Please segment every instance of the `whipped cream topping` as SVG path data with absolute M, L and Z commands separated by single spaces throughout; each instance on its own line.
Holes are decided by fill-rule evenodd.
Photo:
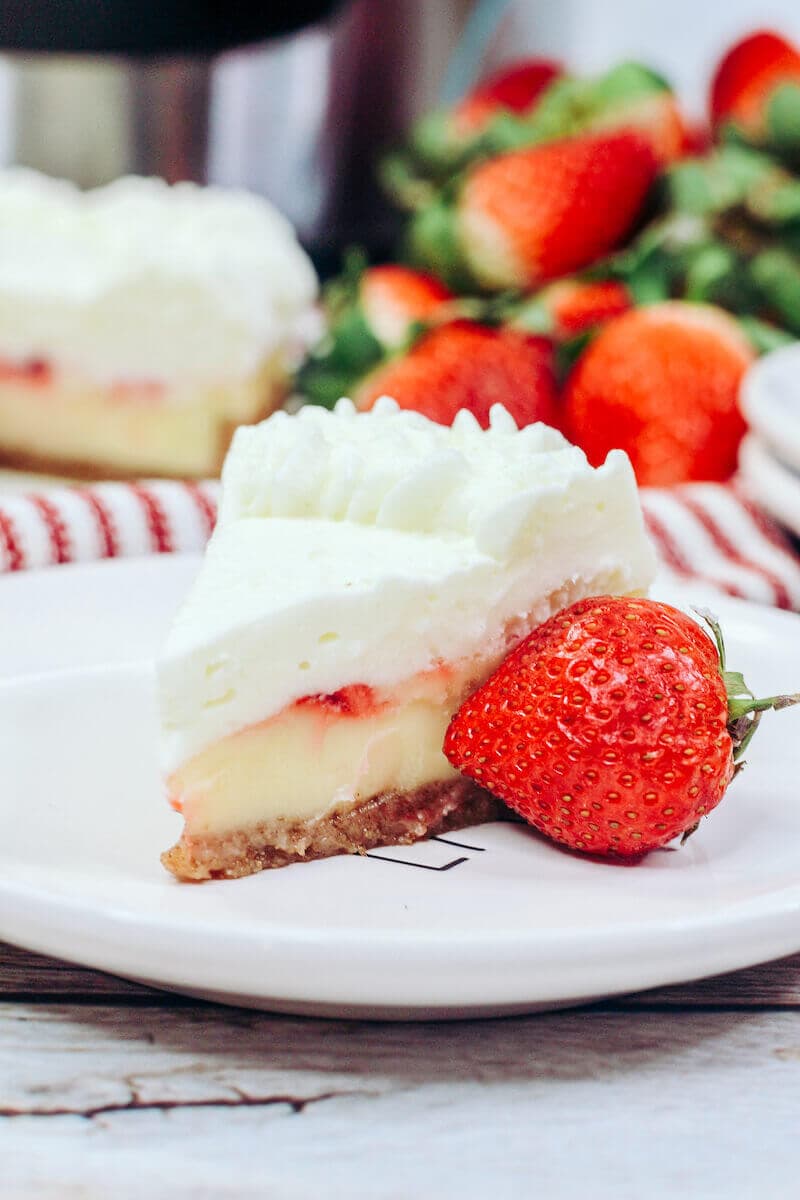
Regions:
M 444 663 L 483 678 L 520 635 L 580 594 L 645 590 L 654 575 L 654 554 L 644 531 L 634 476 L 626 455 L 616 452 L 597 470 L 556 431 L 537 425 L 518 430 L 505 409 L 495 408 L 486 432 L 465 412 L 448 429 L 383 399 L 370 413 L 359 413 L 346 401 L 333 412 L 307 407 L 294 417 L 282 413 L 237 432 L 223 472 L 223 493 L 218 524 L 198 578 L 173 627 L 159 668 L 166 768 L 170 770 L 215 739 L 272 716 L 294 700 L 359 682 L 386 691 Z
M 129 177 L 87 192 L 21 167 L 0 171 L 0 358 L 16 362 L 42 358 L 67 371 L 82 373 L 98 381 L 220 380 L 251 375 L 267 357 L 290 350 L 316 296 L 318 283 L 311 263 L 299 245 L 290 224 L 266 200 L 246 192 L 182 183 L 171 186 L 158 179 Z
M 471 538 L 478 550 L 500 560 L 522 551 L 536 513 L 546 508 L 548 496 L 560 498 L 572 480 L 592 475 L 582 452 L 568 443 L 556 430 L 537 424 L 519 430 L 508 412 L 498 404 L 491 412 L 489 431 L 484 431 L 470 412 L 461 410 L 451 427 L 436 424 L 417 413 L 399 410 L 395 402 L 384 396 L 369 413 L 359 415 L 350 400 L 341 400 L 333 413 L 309 405 L 293 417 L 281 412 L 259 426 L 239 429 L 223 475 L 222 523 L 247 517 L 318 518 L 433 535 Z M 616 452 L 603 471 L 626 470 L 624 456 Z

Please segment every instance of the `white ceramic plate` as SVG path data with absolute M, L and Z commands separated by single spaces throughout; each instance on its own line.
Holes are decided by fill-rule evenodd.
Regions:
M 768 445 L 751 432 L 742 442 L 739 453 L 739 475 L 747 491 L 754 501 L 783 526 L 800 538 L 800 476 L 775 458 Z
M 496 824 L 364 858 L 341 858 L 291 867 L 232 882 L 180 885 L 162 870 L 157 855 L 178 833 L 179 820 L 163 802 L 156 763 L 156 721 L 149 659 L 197 565 L 194 559 L 166 558 L 62 568 L 0 580 L 0 938 L 138 980 L 234 1003 L 304 1013 L 371 1016 L 442 1017 L 518 1012 L 694 978 L 759 962 L 800 949 L 800 713 L 790 710 L 766 720 L 750 753 L 751 762 L 724 802 L 682 850 L 657 852 L 637 867 L 605 865 L 564 854 L 523 827 Z M 800 621 L 792 615 L 713 598 L 729 635 L 730 659 L 761 692 L 796 687 L 800 681 Z M 701 588 L 664 597 L 685 604 L 705 601 Z
M 794 343 L 763 356 L 749 369 L 742 384 L 741 401 L 743 411 L 751 427 L 763 442 L 790 467 L 800 470 L 800 343 Z

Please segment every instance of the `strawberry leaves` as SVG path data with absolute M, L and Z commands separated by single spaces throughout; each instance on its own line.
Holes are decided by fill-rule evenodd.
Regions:
M 728 731 L 733 744 L 733 760 L 740 766 L 744 765 L 741 760 L 757 729 L 763 713 L 770 710 L 779 710 L 800 703 L 800 694 L 788 694 L 761 698 L 757 698 L 745 681 L 742 673 L 727 669 L 724 638 L 717 618 L 707 609 L 695 608 L 696 612 L 709 628 L 718 651 L 720 670 L 728 699 Z

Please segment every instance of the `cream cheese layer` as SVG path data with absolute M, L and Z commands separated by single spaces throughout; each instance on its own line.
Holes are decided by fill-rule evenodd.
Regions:
M 247 728 L 217 742 L 181 766 L 167 781 L 174 804 L 180 809 L 192 834 L 218 834 L 230 829 L 251 827 L 263 821 L 314 820 L 335 809 L 345 810 L 374 797 L 391 793 L 407 793 L 457 775 L 441 751 L 451 710 L 426 698 L 419 699 L 357 718 L 330 718 L 310 706 L 296 705 L 269 721 Z
M 0 358 L 16 364 L 38 359 L 101 382 L 130 381 L 223 380 L 251 375 L 266 357 L 284 348 L 289 354 L 318 291 L 315 272 L 288 222 L 264 199 L 248 193 L 186 183 L 170 186 L 158 179 L 129 177 L 87 192 L 20 167 L 0 171 Z
M 462 412 L 451 429 L 383 401 L 370 413 L 359 414 L 345 401 L 333 412 L 308 407 L 295 416 L 277 414 L 257 427 L 238 430 L 224 470 L 220 518 L 195 585 L 176 620 L 159 667 L 165 769 L 171 771 L 215 741 L 270 718 L 299 699 L 362 683 L 384 694 L 421 674 L 447 665 L 478 682 L 530 628 L 578 596 L 603 591 L 623 593 L 646 589 L 654 573 L 654 556 L 644 530 L 633 473 L 625 455 L 616 452 L 597 470 L 556 432 L 537 425 L 518 431 L 504 409 L 494 409 L 491 429 L 483 432 L 468 414 Z

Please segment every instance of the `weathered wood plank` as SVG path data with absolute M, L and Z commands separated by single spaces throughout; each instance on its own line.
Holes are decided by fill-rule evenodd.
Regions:
M 33 953 L 0 942 L 0 1001 L 43 999 L 48 1002 L 63 999 L 122 1001 L 129 1001 L 133 998 L 145 1002 L 151 999 L 159 1003 L 164 1003 L 165 994 L 115 977 Z
M 610 1006 L 634 1009 L 644 1009 L 663 1006 L 673 1008 L 741 1007 L 746 1008 L 800 1008 L 800 954 L 788 958 L 705 980 L 666 988 L 650 990 L 609 1002 Z
M 597 1010 L 511 1020 L 414 1026 L 302 1020 L 213 1008 L 0 1005 L 0 1154 L 4 1197 L 148 1197 L 309 1197 L 397 1200 L 425 1195 L 462 1200 L 543 1196 L 551 1200 L 589 1195 L 594 1200 L 661 1200 L 678 1195 L 737 1200 L 757 1195 L 794 1196 L 800 1161 L 796 1106 L 800 1079 L 800 1015 L 793 1013 L 609 1013 Z
M 107 975 L 34 954 L 0 943 L 0 1000 L 22 1001 L 97 1000 L 147 1004 L 182 1003 L 178 996 L 167 1001 L 165 994 Z M 709 980 L 646 992 L 608 1002 L 607 1007 L 616 1008 L 689 1007 L 696 1008 L 725 1006 L 746 1007 L 800 1008 L 800 953 L 792 957 Z

